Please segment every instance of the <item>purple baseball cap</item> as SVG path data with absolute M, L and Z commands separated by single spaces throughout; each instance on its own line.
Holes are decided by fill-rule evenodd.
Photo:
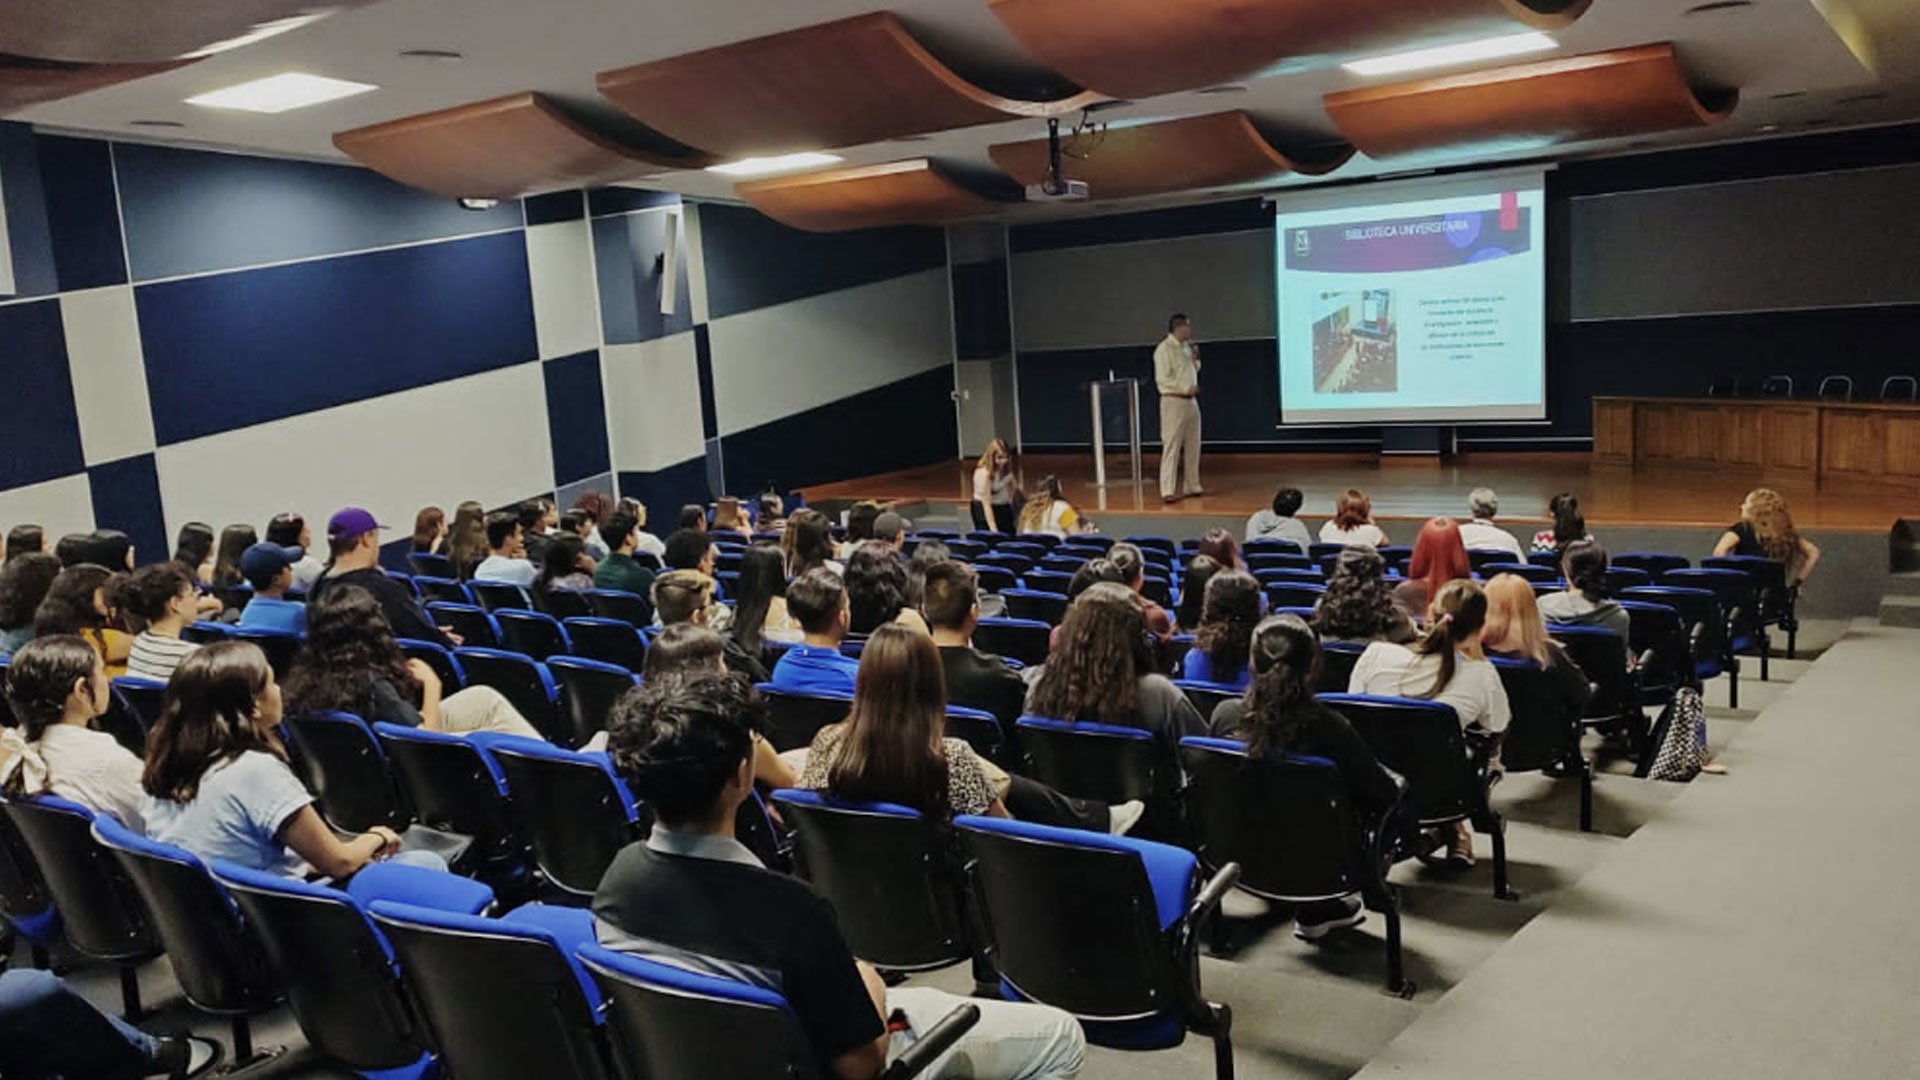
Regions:
M 360 535 L 368 532 L 387 528 L 378 522 L 372 513 L 364 508 L 348 507 L 338 511 L 329 519 L 327 533 L 330 540 L 337 540 Z

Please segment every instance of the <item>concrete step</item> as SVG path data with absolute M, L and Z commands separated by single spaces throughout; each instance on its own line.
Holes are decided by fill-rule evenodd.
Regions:
M 1880 613 L 1880 623 L 1884 626 L 1912 628 L 1920 628 L 1920 596 L 1902 595 L 1890 595 L 1882 598 Z
M 1920 571 L 1888 575 L 1888 594 L 1897 596 L 1914 597 L 1920 597 Z

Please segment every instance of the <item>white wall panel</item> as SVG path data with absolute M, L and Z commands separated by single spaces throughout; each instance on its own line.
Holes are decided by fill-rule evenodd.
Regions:
M 694 333 L 686 332 L 646 342 L 608 346 L 602 350 L 603 380 L 610 418 L 610 447 L 617 472 L 648 472 L 702 456 L 704 449 Z
M 595 291 L 589 223 L 583 219 L 531 226 L 525 231 L 537 337 L 541 360 L 576 354 L 599 346 L 600 330 Z
M 40 524 L 51 542 L 68 533 L 91 531 L 95 527 L 88 476 L 81 474 L 38 484 L 0 491 L 0 531 L 22 524 Z M 153 553 L 141 552 L 142 559 Z
M 64 294 L 59 299 L 85 462 L 90 466 L 152 452 L 156 445 L 132 288 L 122 286 Z
M 157 452 L 157 470 L 169 534 L 191 519 L 220 527 L 234 521 L 262 525 L 275 513 L 291 510 L 304 514 L 321 535 L 327 517 L 342 506 L 365 506 L 394 530 L 390 540 L 406 536 L 418 508 L 435 504 L 450 511 L 461 500 L 475 499 L 492 506 L 553 489 L 553 463 L 546 422 L 545 391 L 540 364 L 529 363 L 162 448 Z

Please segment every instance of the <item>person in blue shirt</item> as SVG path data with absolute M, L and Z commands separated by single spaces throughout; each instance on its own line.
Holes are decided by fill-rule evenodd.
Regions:
M 243 628 L 304 634 L 307 627 L 306 607 L 303 603 L 286 599 L 285 594 L 293 586 L 295 575 L 294 568 L 305 555 L 301 548 L 262 542 L 248 547 L 241 556 L 240 567 L 243 576 L 253 588 L 254 594 L 242 612 L 238 625 Z
M 1195 632 L 1195 644 L 1183 659 L 1183 675 L 1185 679 L 1216 683 L 1244 691 L 1251 682 L 1249 651 L 1253 631 L 1263 615 L 1263 597 L 1258 581 L 1246 571 L 1226 570 L 1209 579 L 1204 592 L 1201 620 Z
M 786 598 L 789 615 L 799 623 L 803 632 L 803 644 L 788 649 L 772 670 L 771 685 L 776 689 L 795 693 L 853 695 L 859 661 L 840 652 L 839 647 L 846 634 L 850 616 L 846 590 L 839 575 L 819 566 L 795 578 L 787 587 Z

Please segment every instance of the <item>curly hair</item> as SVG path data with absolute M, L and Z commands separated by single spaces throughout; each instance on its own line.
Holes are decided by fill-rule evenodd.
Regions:
M 1247 667 L 1252 633 L 1261 616 L 1262 592 L 1259 583 L 1251 574 L 1236 569 L 1215 574 L 1206 586 L 1200 624 L 1195 631 L 1195 647 L 1207 656 L 1215 678 L 1224 680 Z
M 905 559 L 886 541 L 868 540 L 860 543 L 848 557 L 844 574 L 849 606 L 849 633 L 867 634 L 896 618 L 909 604 L 909 582 Z
M 1250 754 L 1257 757 L 1273 752 L 1289 752 L 1299 747 L 1314 697 L 1313 688 L 1319 675 L 1322 655 L 1317 638 L 1310 626 L 1296 615 L 1284 614 L 1263 619 L 1254 629 L 1250 644 L 1250 662 L 1253 672 L 1240 725 L 1235 734 L 1248 742 Z
M 1756 543 L 1768 558 L 1791 565 L 1801 557 L 1800 539 L 1785 500 L 1776 490 L 1758 487 L 1749 493 L 1743 503 L 1743 517 L 1752 527 Z
M 11 630 L 30 625 L 34 621 L 36 612 L 62 570 L 60 560 L 54 555 L 36 552 L 14 556 L 0 571 L 0 629 Z
M 1092 586 L 1073 603 L 1059 629 L 1059 640 L 1030 696 L 1028 712 L 1041 717 L 1138 726 L 1137 710 L 1140 678 L 1156 670 L 1142 602 L 1124 585 L 1105 582 Z
M 753 735 L 771 730 L 766 702 L 747 680 L 733 675 L 701 674 L 649 682 L 626 692 L 614 705 L 608 717 L 608 753 L 617 773 L 651 809 L 660 822 L 676 827 L 711 812 L 724 787 L 753 753 Z
M 1385 562 L 1376 550 L 1364 547 L 1349 547 L 1342 551 L 1314 616 L 1315 629 L 1322 637 L 1365 640 L 1383 636 L 1399 619 L 1391 588 L 1385 580 Z
M 353 585 L 326 590 L 310 609 L 306 643 L 289 672 L 283 692 L 288 715 L 330 711 L 360 712 L 366 707 L 375 681 L 387 681 L 401 696 L 419 705 L 423 688 L 410 671 L 384 610 L 370 592 Z

